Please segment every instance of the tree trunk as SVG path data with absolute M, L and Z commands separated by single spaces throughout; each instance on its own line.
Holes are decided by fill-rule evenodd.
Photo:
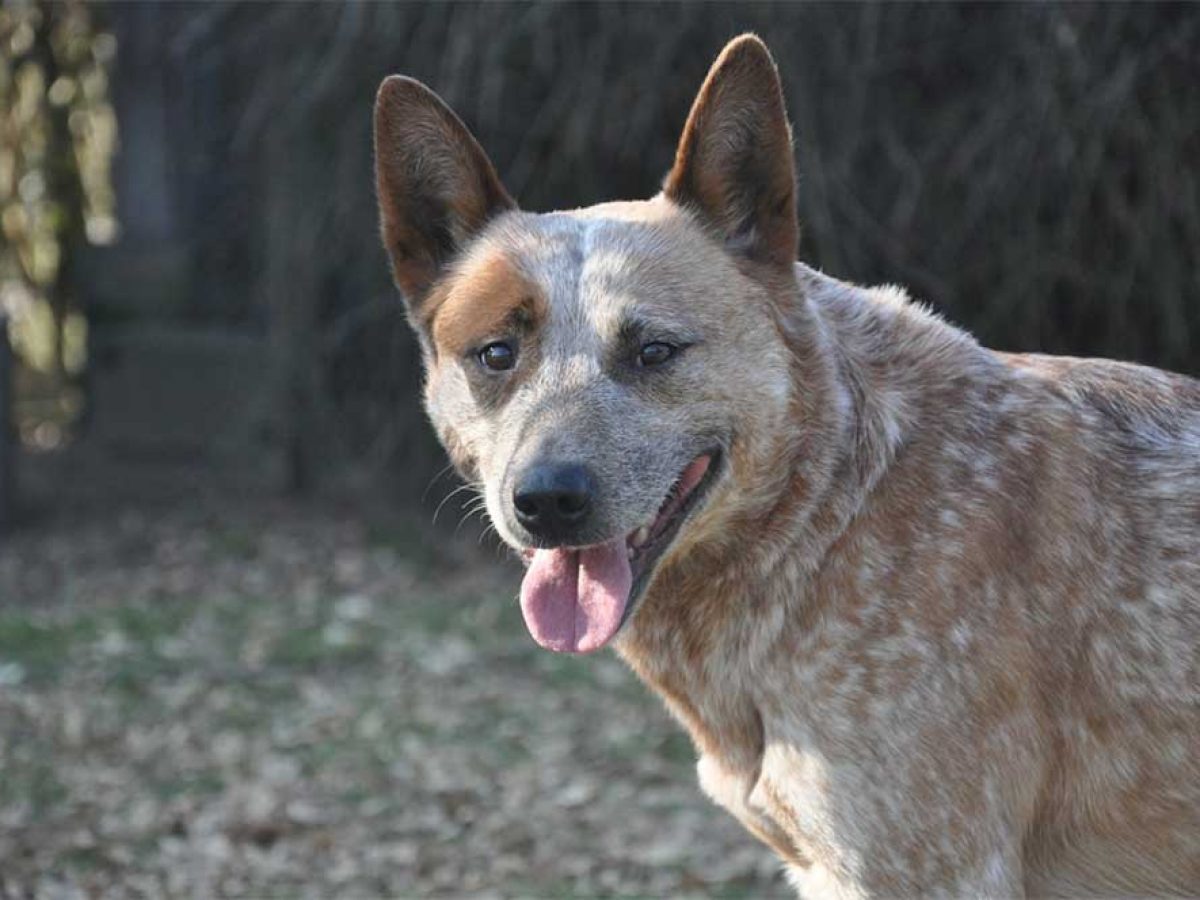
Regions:
M 285 488 L 292 493 L 308 492 L 314 485 L 317 463 L 328 444 L 323 438 L 321 406 L 320 301 L 319 292 L 322 276 L 318 243 L 323 217 L 312 212 L 310 196 L 295 186 L 320 184 L 322 175 L 311 140 L 280 135 L 269 143 L 262 165 L 265 176 L 265 234 L 260 294 L 269 314 L 272 377 L 268 390 L 269 413 L 283 464 Z

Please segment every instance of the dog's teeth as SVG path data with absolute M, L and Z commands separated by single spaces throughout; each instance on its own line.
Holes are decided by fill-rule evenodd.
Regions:
M 636 551 L 635 546 L 629 545 L 627 549 L 628 558 L 632 560 L 634 558 Z
M 649 536 L 649 530 L 647 526 L 642 526 L 633 533 L 631 540 L 631 546 L 635 548 L 639 547 L 645 543 Z

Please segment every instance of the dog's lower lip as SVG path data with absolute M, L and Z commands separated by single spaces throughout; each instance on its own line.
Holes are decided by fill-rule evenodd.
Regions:
M 691 499 L 707 480 L 711 469 L 715 461 L 715 452 L 709 451 L 698 456 L 685 468 L 660 505 L 654 519 L 649 524 L 641 526 L 626 538 L 632 560 L 636 561 L 657 544 L 671 530 L 673 525 L 685 518 L 689 508 Z M 704 470 L 694 483 L 680 491 L 687 473 L 700 462 L 705 462 Z
M 655 521 L 649 528 L 649 535 L 646 543 L 632 551 L 630 563 L 633 568 L 633 582 L 622 622 L 622 627 L 627 623 L 636 608 L 641 595 L 647 586 L 658 562 L 666 552 L 682 528 L 683 524 L 695 510 L 720 473 L 721 453 L 717 448 L 698 455 L 692 463 L 706 456 L 709 460 L 707 470 L 665 522 L 659 524 L 657 515 Z M 660 510 L 672 499 L 669 493 Z

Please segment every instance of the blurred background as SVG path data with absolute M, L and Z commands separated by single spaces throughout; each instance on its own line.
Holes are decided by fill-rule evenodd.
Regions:
M 374 91 L 384 75 L 404 71 L 434 87 L 472 128 L 525 209 L 544 210 L 654 194 L 703 73 L 728 37 L 755 29 L 775 51 L 795 129 L 803 260 L 853 282 L 898 282 L 995 348 L 1115 357 L 1200 374 L 1200 7 L 1193 4 L 482 4 L 58 3 L 6 0 L 0 11 L 0 379 L 0 655 L 0 896 L 784 895 L 772 859 L 698 795 L 688 741 L 612 657 L 572 661 L 532 652 L 513 601 L 518 575 L 470 518 L 419 407 L 420 364 L 378 242 L 369 129 Z

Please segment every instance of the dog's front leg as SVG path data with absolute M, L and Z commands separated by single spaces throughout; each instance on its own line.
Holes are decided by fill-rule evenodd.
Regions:
M 740 771 L 724 766 L 718 758 L 708 753 L 700 757 L 697 766 L 698 779 L 702 790 L 716 803 L 732 814 L 739 822 L 760 840 L 769 846 L 791 866 L 806 867 L 808 862 L 786 833 L 773 821 L 750 806 L 749 799 L 758 777 L 758 771 Z
M 1024 895 L 1020 841 L 1000 811 L 974 807 L 969 811 L 932 807 L 906 792 L 849 789 L 830 791 L 799 764 L 782 771 L 768 750 L 768 765 L 746 802 L 751 811 L 778 823 L 793 845 L 801 846 L 810 860 L 809 865 L 789 867 L 790 880 L 804 898 L 930 897 L 953 898 L 1018 898 Z

